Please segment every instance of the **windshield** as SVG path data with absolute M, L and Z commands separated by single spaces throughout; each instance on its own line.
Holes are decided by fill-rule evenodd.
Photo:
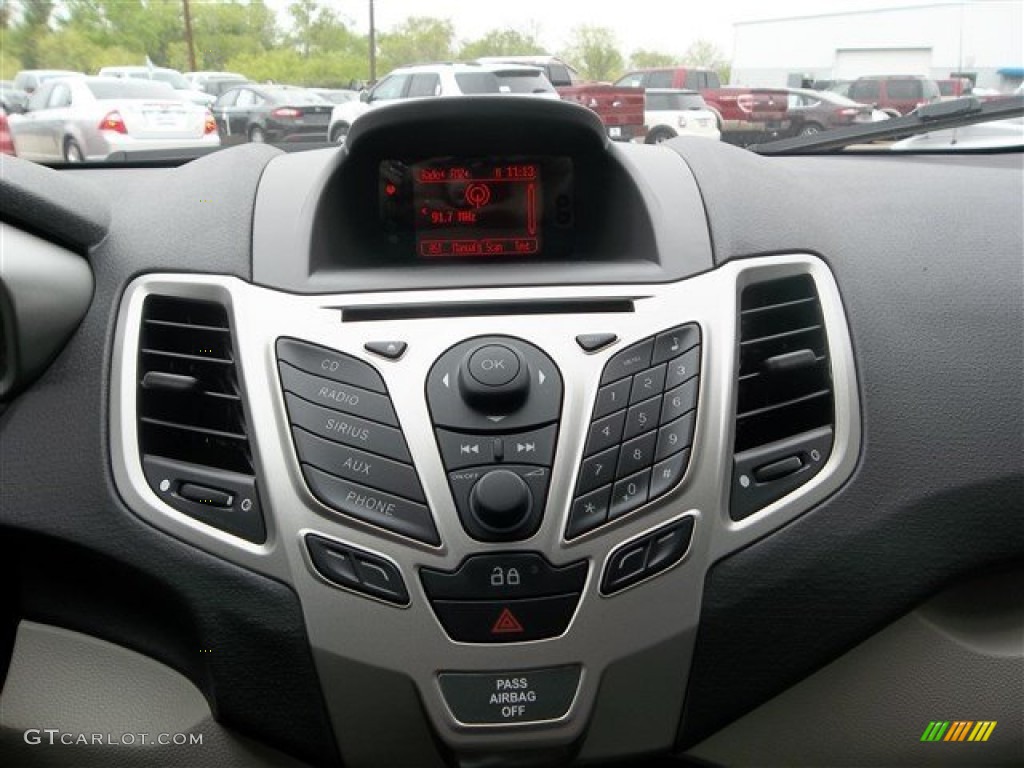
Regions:
M 104 100 L 115 99 L 177 99 L 174 89 L 165 83 L 150 81 L 143 81 L 124 79 L 87 80 L 87 87 L 96 99 Z
M 324 105 L 330 103 L 319 95 L 309 90 L 293 88 L 280 88 L 266 87 L 261 90 L 272 101 L 276 103 L 295 105 Z
M 169 84 L 173 89 L 182 90 L 188 90 L 192 88 L 183 75 L 177 72 L 169 71 L 155 70 L 150 75 L 152 79 L 158 81 Z
M 648 121 L 646 113 L 706 109 L 715 115 L 713 139 L 743 148 L 900 118 L 927 106 L 968 97 L 984 102 L 1006 98 L 1024 83 L 1024 4 L 1021 0 L 953 2 L 926 0 L 778 0 L 769 4 L 752 0 L 691 4 L 656 0 L 638 9 L 581 0 L 522 0 L 505 4 L 463 0 L 374 0 L 349 3 L 335 0 L 95 0 L 21 0 L 4 4 L 0 77 L 32 93 L 56 70 L 89 75 L 110 67 L 128 74 L 124 79 L 156 81 L 185 92 L 190 101 L 211 107 L 213 118 L 205 143 L 226 147 L 255 138 L 296 150 L 342 142 L 353 122 L 383 106 L 414 99 L 498 94 L 566 100 L 593 110 L 613 141 L 652 144 L 702 130 L 695 120 Z M 266 134 L 262 98 L 229 92 L 247 83 L 279 105 L 333 105 L 334 111 L 313 121 L 295 119 Z M 12 130 L 15 152 L 30 160 L 60 164 L 63 136 L 44 140 L 28 136 L 24 121 L 16 120 Z M 892 141 L 872 140 L 857 148 L 889 151 Z M 647 92 L 644 98 L 625 98 L 609 88 Z M 193 87 L 181 72 L 195 74 Z M 172 148 L 179 158 L 188 145 Z M 950 141 L 949 152 L 965 149 Z M 155 152 L 170 146 L 163 138 Z
M 500 71 L 495 73 L 498 83 L 498 91 L 524 94 L 554 93 L 555 89 L 545 75 L 541 72 L 521 71 L 513 70 L 511 71 Z
M 653 111 L 662 110 L 671 110 L 676 111 L 680 110 L 703 109 L 707 107 L 702 96 L 698 93 L 665 93 L 647 92 L 646 97 L 646 108 Z

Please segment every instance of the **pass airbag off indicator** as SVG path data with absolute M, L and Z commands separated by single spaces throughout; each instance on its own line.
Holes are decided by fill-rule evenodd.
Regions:
M 495 725 L 511 723 L 530 723 L 557 720 L 567 715 L 576 697 L 580 682 L 582 669 L 578 664 L 558 667 L 504 672 L 444 672 L 439 675 L 439 682 L 443 697 L 455 720 L 466 725 Z

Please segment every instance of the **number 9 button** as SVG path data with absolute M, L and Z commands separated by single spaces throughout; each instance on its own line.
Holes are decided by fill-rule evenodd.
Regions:
M 688 465 L 695 423 L 700 363 L 700 331 L 696 324 L 686 324 L 638 342 L 610 357 L 603 371 L 576 485 L 565 538 L 572 539 L 664 495 L 681 481 Z

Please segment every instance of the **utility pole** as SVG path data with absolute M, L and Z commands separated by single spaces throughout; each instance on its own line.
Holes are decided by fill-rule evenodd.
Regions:
M 183 0 L 183 4 L 185 31 L 185 39 L 187 48 L 190 71 L 197 71 L 196 59 L 191 16 L 190 9 L 190 0 Z
M 376 81 L 376 35 L 374 13 L 374 0 L 369 0 L 369 76 L 371 84 Z

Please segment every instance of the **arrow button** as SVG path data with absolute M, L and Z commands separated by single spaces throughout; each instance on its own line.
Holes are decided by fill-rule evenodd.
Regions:
M 408 345 L 402 341 L 374 341 L 365 343 L 364 349 L 371 353 L 390 360 L 396 360 L 402 357 L 406 350 Z

